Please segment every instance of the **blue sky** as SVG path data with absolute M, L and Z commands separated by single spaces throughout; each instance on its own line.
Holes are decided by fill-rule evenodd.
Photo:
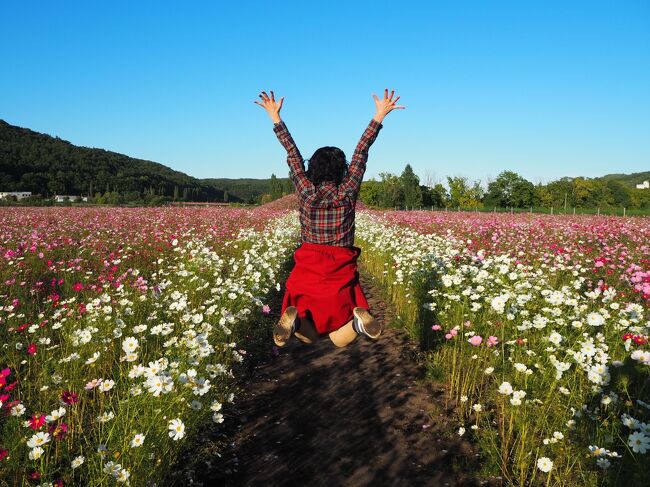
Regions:
M 17 125 L 58 136 L 78 145 L 99 147 L 162 163 L 197 177 L 269 177 L 271 173 L 286 176 L 285 156 L 273 133 L 271 120 L 253 101 L 262 88 L 286 96 L 282 115 L 306 159 L 321 145 L 340 146 L 350 158 L 357 140 L 375 111 L 371 94 L 389 86 L 398 90 L 407 109 L 389 115 L 370 155 L 366 179 L 385 171 L 399 173 L 408 162 L 421 178 L 460 175 L 482 180 L 508 168 L 535 182 L 577 175 L 596 176 L 614 172 L 635 172 L 650 169 L 650 1 L 571 1 L 329 2 L 122 1 L 4 1 L 0 1 L 0 118 Z

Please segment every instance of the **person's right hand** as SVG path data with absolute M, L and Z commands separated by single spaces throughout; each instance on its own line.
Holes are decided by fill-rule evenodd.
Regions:
M 397 105 L 396 104 L 400 97 L 400 95 L 393 99 L 395 92 L 392 90 L 389 97 L 388 93 L 388 89 L 385 89 L 384 96 L 381 100 L 373 93 L 372 95 L 374 99 L 376 106 L 376 113 L 373 119 L 379 123 L 381 123 L 385 117 L 390 112 L 395 109 L 402 109 L 406 108 L 405 106 Z

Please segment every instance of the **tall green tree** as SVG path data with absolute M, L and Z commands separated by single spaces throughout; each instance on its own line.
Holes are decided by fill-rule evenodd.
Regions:
M 485 196 L 485 203 L 489 206 L 513 207 L 522 208 L 527 207 L 533 204 L 535 192 L 535 188 L 533 184 L 515 172 L 511 171 L 504 171 L 498 175 L 496 179 L 488 184 L 487 192 Z
M 422 204 L 422 195 L 419 183 L 419 177 L 414 173 L 410 164 L 407 163 L 400 177 L 400 181 L 404 197 L 404 204 L 409 208 L 419 208 Z
M 381 179 L 382 189 L 379 200 L 380 200 L 380 206 L 385 208 L 398 207 L 404 206 L 404 193 L 402 184 L 400 178 L 393 174 L 384 172 L 379 174 Z
M 469 209 L 482 207 L 483 190 L 480 185 L 480 181 L 475 181 L 474 183 L 470 183 L 466 177 L 459 176 L 455 177 L 447 177 L 450 197 L 450 202 L 452 206 Z
M 277 178 L 275 174 L 272 174 L 270 184 L 270 193 L 273 200 L 280 198 L 283 194 L 283 189 L 282 184 Z

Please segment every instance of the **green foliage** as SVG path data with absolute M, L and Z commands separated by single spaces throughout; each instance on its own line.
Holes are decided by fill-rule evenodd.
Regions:
M 456 177 L 447 177 L 447 182 L 448 182 L 451 206 L 466 208 L 478 208 L 482 207 L 483 191 L 478 180 L 471 185 L 466 177 L 458 176 Z
M 488 184 L 488 189 L 484 199 L 487 206 L 514 207 L 520 208 L 534 205 L 535 187 L 531 183 L 513 171 L 504 171 L 493 181 Z
M 262 179 L 243 178 L 239 179 L 219 178 L 213 178 L 200 180 L 204 183 L 228 192 L 230 201 L 237 201 L 252 204 L 260 203 L 264 195 L 273 195 L 272 199 L 265 197 L 265 201 L 270 201 L 276 199 L 285 194 L 290 194 L 294 192 L 293 184 L 289 178 L 278 178 L 272 175 L 272 178 Z M 276 188 L 272 191 L 272 185 Z
M 501 208 L 524 209 L 534 208 L 568 212 L 574 209 L 591 209 L 605 213 L 620 212 L 625 208 L 629 214 L 644 213 L 650 209 L 650 190 L 636 189 L 611 175 L 602 178 L 566 177 L 544 184 L 534 185 L 514 171 L 504 171 L 493 181 L 488 184 L 487 191 L 484 191 L 479 181 L 470 182 L 468 178 L 460 176 L 447 178 L 447 188 L 440 182 L 431 187 L 419 184 L 419 178 L 414 173 L 411 166 L 407 164 L 400 177 L 387 173 L 380 173 L 380 182 L 373 179 L 362 184 L 360 195 L 361 201 L 370 206 L 388 208 L 417 208 L 446 207 L 468 209 L 490 209 Z M 638 176 L 647 173 L 638 173 L 634 180 L 638 184 L 641 180 Z
M 55 194 L 89 195 L 101 189 L 120 195 L 107 198 L 116 201 L 129 199 L 147 203 L 151 201 L 150 196 L 177 198 L 182 187 L 183 199 L 191 201 L 223 201 L 223 190 L 158 163 L 133 158 L 105 150 L 75 146 L 61 139 L 11 125 L 0 119 L 0 191 L 28 191 L 46 198 Z
M 272 173 L 270 183 L 270 193 L 273 200 L 280 198 L 283 194 L 283 187 L 281 182 L 277 178 L 274 173 L 273 175 Z
M 407 208 L 419 208 L 422 204 L 422 194 L 419 183 L 419 178 L 414 173 L 410 164 L 407 164 L 400 177 L 400 180 L 404 196 L 404 203 Z

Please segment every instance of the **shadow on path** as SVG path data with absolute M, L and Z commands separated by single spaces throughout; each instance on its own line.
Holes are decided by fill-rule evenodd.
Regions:
M 484 485 L 467 472 L 476 472 L 479 466 L 475 449 L 470 443 L 455 435 L 451 412 L 444 409 L 444 390 L 424 380 L 422 369 L 409 357 L 417 346 L 411 343 L 403 332 L 388 328 L 378 342 L 359 338 L 347 348 L 337 349 L 326 336 L 313 346 L 303 345 L 294 338 L 272 361 L 256 366 L 239 401 L 237 415 L 229 421 L 235 421 L 229 447 L 205 471 L 193 473 L 195 480 L 206 485 L 247 486 L 464 486 Z M 391 321 L 391 313 L 371 283 L 361 279 L 374 315 L 386 323 Z

